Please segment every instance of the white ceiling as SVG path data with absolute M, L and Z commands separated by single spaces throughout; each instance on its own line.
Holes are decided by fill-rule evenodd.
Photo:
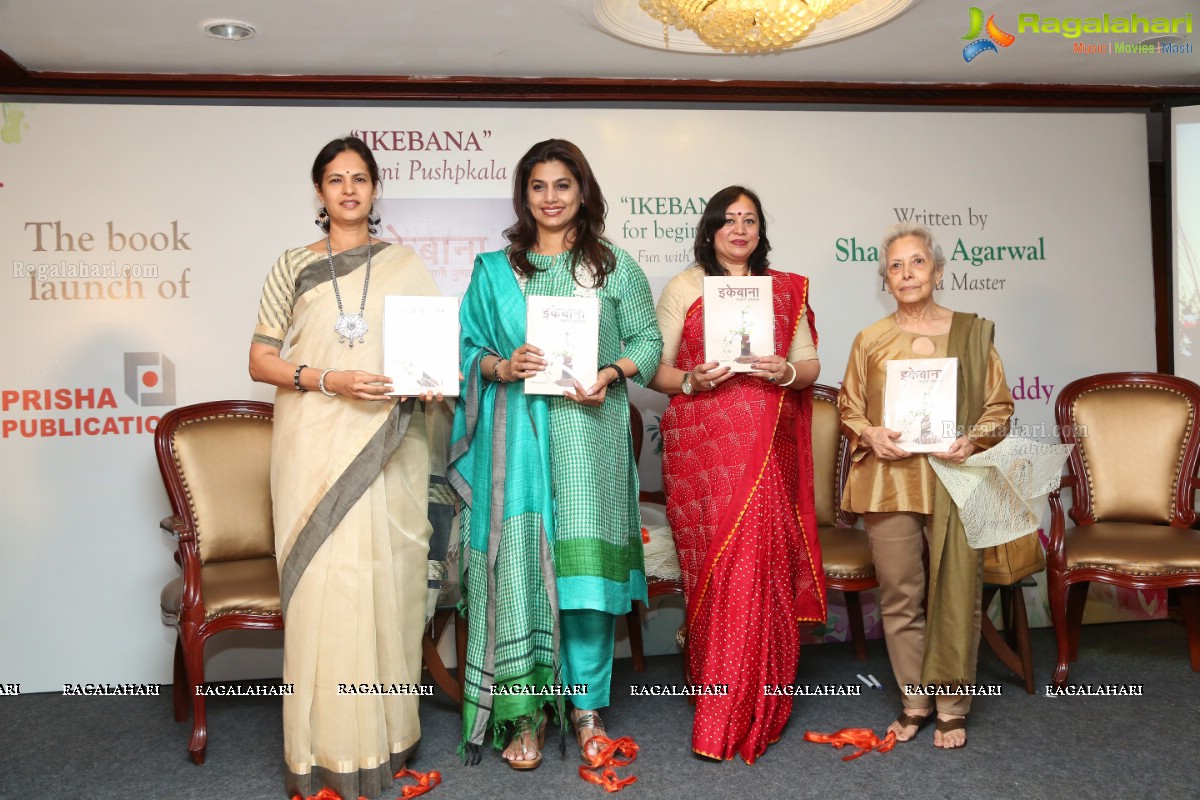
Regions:
M 0 0 L 0 49 L 29 71 L 294 75 L 445 76 L 537 78 L 689 79 L 766 81 L 1093 84 L 1200 87 L 1200 41 L 1189 55 L 1083 55 L 1072 52 L 1072 43 L 1135 42 L 1148 34 L 1086 35 L 1074 40 L 1051 34 L 1018 33 L 1017 11 L 1064 18 L 1103 14 L 1181 17 L 1189 12 L 1200 26 L 1200 0 L 1021 0 L 1018 4 L 996 0 L 917 0 L 904 14 L 881 27 L 842 41 L 772 55 L 746 56 L 683 54 L 639 46 L 608 35 L 594 26 L 591 0 L 358 0 L 352 4 L 323 0 L 157 0 Z M 965 63 L 962 53 L 972 1 L 1018 39 L 1012 46 Z M 259 35 L 244 42 L 217 41 L 202 34 L 202 22 L 232 18 L 253 24 Z M 637 0 L 612 0 L 635 9 Z M 1198 29 L 1183 40 L 1200 38 Z

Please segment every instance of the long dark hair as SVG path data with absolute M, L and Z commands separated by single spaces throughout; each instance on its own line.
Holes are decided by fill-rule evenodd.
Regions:
M 769 266 L 767 255 L 771 248 L 767 235 L 767 222 L 762 210 L 762 204 L 757 194 L 744 186 L 734 185 L 722 189 L 711 198 L 702 213 L 694 245 L 694 255 L 696 262 L 702 266 L 706 275 L 715 276 L 724 276 L 728 274 L 718 260 L 712 240 L 713 236 L 725 225 L 727 209 L 743 195 L 751 200 L 755 206 L 758 219 L 759 244 L 748 259 L 749 275 L 765 275 Z
M 575 217 L 573 230 L 567 234 L 571 247 L 571 261 L 573 271 L 582 260 L 592 274 L 595 288 L 603 286 L 608 275 L 616 268 L 616 257 L 605 244 L 604 221 L 607 208 L 601 189 L 584 155 L 576 145 L 563 139 L 550 139 L 534 145 L 520 160 L 514 173 L 513 202 L 516 222 L 503 233 L 511 244 L 510 259 L 516 271 L 528 277 L 539 270 L 528 260 L 528 252 L 537 244 L 538 232 L 536 222 L 528 206 L 527 193 L 531 173 L 536 165 L 557 160 L 567 167 L 579 186 L 582 203 Z
M 372 181 L 372 192 L 377 193 L 381 184 L 381 180 L 377 163 L 370 148 L 359 138 L 351 136 L 331 140 L 318 153 L 313 164 L 311 174 L 314 186 L 319 189 L 322 183 L 326 167 L 342 152 L 351 151 L 360 156 L 366 165 Z M 325 218 L 317 224 L 324 232 L 329 233 L 329 219 Z M 376 231 L 378 218 L 376 222 L 369 225 L 372 234 Z M 372 207 L 371 216 L 375 213 Z

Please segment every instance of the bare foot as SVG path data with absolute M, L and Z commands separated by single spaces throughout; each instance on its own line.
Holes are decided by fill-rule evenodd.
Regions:
M 941 749 L 950 750 L 965 747 L 967 743 L 966 722 L 966 716 L 943 714 L 939 714 L 935 723 L 934 746 Z
M 890 733 L 895 733 L 897 742 L 906 742 L 914 738 L 921 728 L 928 724 L 929 717 L 933 712 L 933 708 L 923 709 L 910 709 L 906 708 L 899 716 L 886 730 Z

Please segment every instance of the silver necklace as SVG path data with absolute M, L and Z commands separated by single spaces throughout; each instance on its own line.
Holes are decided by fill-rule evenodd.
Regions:
M 334 330 L 339 336 L 339 343 L 343 344 L 348 341 L 351 349 L 357 339 L 360 344 L 365 342 L 365 334 L 368 330 L 364 314 L 370 279 L 372 251 L 369 236 L 367 244 L 367 260 L 363 291 L 358 314 L 348 314 L 344 312 L 342 300 L 340 294 L 330 241 L 327 236 L 326 245 L 331 277 L 339 314 Z

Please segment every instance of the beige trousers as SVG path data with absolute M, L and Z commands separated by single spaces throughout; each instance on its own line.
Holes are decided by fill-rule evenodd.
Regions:
M 971 705 L 971 696 L 940 695 L 935 698 L 922 694 L 910 693 L 906 687 L 920 685 L 925 648 L 925 598 L 927 578 L 924 553 L 926 532 L 932 520 L 931 516 L 908 512 L 866 513 L 862 515 L 868 535 L 881 595 L 881 615 L 887 649 L 895 677 L 904 698 L 905 709 L 924 710 L 936 704 L 937 711 L 947 715 L 967 715 Z M 981 591 L 976 593 L 969 679 L 974 678 L 982 615 Z

